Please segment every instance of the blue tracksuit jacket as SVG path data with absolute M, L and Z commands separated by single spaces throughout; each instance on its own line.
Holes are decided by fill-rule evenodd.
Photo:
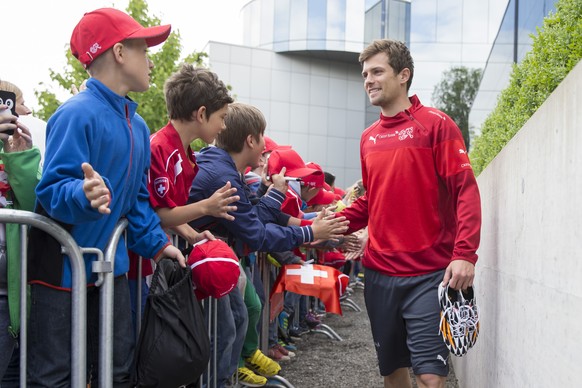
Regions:
M 147 187 L 147 172 L 150 163 L 149 130 L 144 120 L 136 112 L 137 104 L 128 98 L 117 95 L 96 79 L 91 78 L 87 83 L 87 89 L 65 102 L 50 119 L 47 126 L 46 153 L 42 177 L 36 189 L 37 201 L 50 217 L 68 226 L 73 237 L 81 247 L 95 247 L 104 249 L 116 224 L 121 217 L 126 217 L 129 222 L 127 240 L 127 247 L 123 240 L 119 243 L 116 254 L 114 271 L 116 276 L 126 273 L 129 267 L 128 248 L 145 257 L 153 257 L 168 244 L 168 239 L 161 227 L 159 218 L 149 204 L 149 193 Z M 71 288 L 71 272 L 69 261 L 62 256 L 39 249 L 31 256 L 29 280 L 61 288 Z M 111 193 L 110 214 L 105 216 L 92 208 L 82 189 L 84 176 L 80 165 L 87 161 L 103 178 Z M 86 254 L 85 261 L 88 284 L 97 279 L 91 272 L 91 262 L 95 260 L 95 255 Z

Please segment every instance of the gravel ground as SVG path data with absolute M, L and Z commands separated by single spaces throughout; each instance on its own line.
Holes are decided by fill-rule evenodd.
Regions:
M 298 349 L 296 357 L 281 363 L 282 369 L 281 374 L 296 388 L 314 387 L 319 388 L 331 387 L 336 388 L 358 388 L 362 387 L 383 388 L 383 380 L 379 373 L 376 355 L 372 339 L 369 321 L 365 308 L 362 289 L 355 289 L 351 299 L 358 304 L 363 311 L 358 313 L 343 305 L 343 317 L 331 314 L 324 318 L 323 323 L 332 327 L 344 341 L 331 340 L 325 335 L 317 333 L 309 333 L 302 336 L 296 343 Z M 451 372 L 447 381 L 447 388 L 458 388 L 458 384 L 451 366 Z

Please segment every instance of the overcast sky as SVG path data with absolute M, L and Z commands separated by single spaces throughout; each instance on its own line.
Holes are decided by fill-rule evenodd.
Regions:
M 0 52 L 0 79 L 5 79 L 19 86 L 23 91 L 26 102 L 33 108 L 38 108 L 34 92 L 40 82 L 51 84 L 49 68 L 61 73 L 65 66 L 65 46 L 69 43 L 72 30 L 84 13 L 102 7 L 113 7 L 123 10 L 127 7 L 128 0 L 107 1 L 103 0 L 13 0 L 3 8 L 1 25 L 3 37 Z M 184 52 L 201 51 L 209 40 L 238 44 L 242 43 L 240 8 L 250 0 L 147 0 L 150 14 L 159 17 L 163 24 L 172 24 L 172 29 L 180 31 Z

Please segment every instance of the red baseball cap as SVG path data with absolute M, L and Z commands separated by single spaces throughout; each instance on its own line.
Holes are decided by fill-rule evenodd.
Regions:
M 307 164 L 306 162 L 306 167 L 312 168 L 323 172 L 323 170 L 320 165 L 314 162 L 308 162 Z
M 145 39 L 148 47 L 157 45 L 165 41 L 168 37 L 171 31 L 171 25 L 167 25 L 148 27 L 144 27 L 129 15 L 119 10 L 112 8 L 102 8 L 84 14 L 84 15 L 74 29 L 71 38 L 70 45 L 72 54 L 86 67 L 90 65 L 95 59 L 117 43 L 127 39 Z
M 286 171 L 285 175 L 291 177 L 302 178 L 302 184 L 314 187 L 322 187 L 324 182 L 324 175 L 322 171 L 317 169 L 311 168 L 306 166 L 303 160 L 295 150 L 291 149 L 276 149 L 271 154 L 268 161 L 268 170 L 269 176 L 281 172 L 282 167 L 286 167 Z
M 342 189 L 336 186 L 334 188 L 334 192 L 335 194 L 340 196 L 340 198 L 343 198 L 345 196 L 346 192 Z
M 291 149 L 291 145 L 280 145 L 278 144 L 268 136 L 264 136 L 265 146 L 265 150 L 262 152 L 263 154 L 274 151 L 276 149 Z
M 330 186 L 325 182 L 325 175 L 323 174 L 323 170 L 321 166 L 319 164 L 312 162 L 308 162 L 307 164 L 306 162 L 306 167 L 311 168 L 315 170 L 317 170 L 321 172 L 323 177 L 323 182 L 320 182 L 321 177 L 320 179 L 319 175 L 315 176 L 309 176 L 303 179 L 303 181 L 310 185 L 314 187 L 321 187 L 326 190 L 331 190 Z M 313 182 L 314 183 L 309 183 L 309 182 Z
M 196 297 L 200 300 L 210 296 L 215 298 L 219 298 L 231 292 L 237 285 L 240 272 L 239 262 L 238 258 L 232 249 L 223 241 L 218 240 L 203 240 L 195 244 L 191 252 L 188 257 L 188 264 L 192 269 L 192 277 L 195 288 Z
M 321 205 L 328 205 L 332 204 L 335 199 L 336 201 L 336 197 L 334 193 L 325 189 L 326 188 L 321 188 L 315 196 L 310 200 L 307 203 L 308 206 Z
M 336 250 L 332 251 L 328 251 L 323 253 L 323 258 L 324 264 L 333 267 L 337 269 L 339 269 L 346 263 L 346 259 L 344 254 L 339 251 Z

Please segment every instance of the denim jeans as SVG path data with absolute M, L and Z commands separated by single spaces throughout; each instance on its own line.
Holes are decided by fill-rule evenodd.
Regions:
M 241 354 L 248 323 L 248 316 L 241 292 L 236 286 L 229 294 L 222 297 L 217 300 L 217 341 L 213 338 L 211 338 L 212 347 L 217 342 L 217 387 L 224 387 L 228 382 L 231 376 L 236 372 Z M 213 381 L 212 374 L 209 381 Z
M 8 332 L 8 328 L 10 325 L 10 319 L 8 305 L 8 297 L 5 295 L 1 295 L 0 298 L 0 380 L 3 379 L 13 357 L 13 352 L 18 357 L 18 351 L 16 348 L 17 341 Z M 16 382 L 16 386 L 18 386 L 18 382 Z
M 33 387 L 69 387 L 71 375 L 71 293 L 37 284 L 32 284 L 31 289 L 31 305 L 29 323 L 28 352 L 28 386 Z M 131 321 L 131 309 L 127 277 L 119 276 L 114 281 L 113 326 L 113 383 L 115 387 L 130 387 L 130 375 L 135 343 Z M 87 290 L 87 372 L 91 377 L 91 385 L 97 387 L 99 352 L 99 288 L 90 286 Z
M 285 292 L 284 301 L 284 309 L 289 313 L 294 312 L 295 310 L 298 306 L 300 302 L 302 295 L 298 294 L 288 291 Z
M 129 288 L 130 294 L 131 305 L 132 319 L 133 327 L 137 330 L 135 330 L 137 334 L 140 331 L 137 327 L 137 305 L 138 281 L 135 279 L 128 279 Z M 147 297 L 149 293 L 149 288 L 147 283 L 146 278 L 142 278 L 141 283 L 141 307 L 139 311 L 141 318 L 143 318 Z
M 5 372 L 0 385 L 1 388 L 20 388 L 20 352 L 19 347 L 15 347 L 9 364 Z

